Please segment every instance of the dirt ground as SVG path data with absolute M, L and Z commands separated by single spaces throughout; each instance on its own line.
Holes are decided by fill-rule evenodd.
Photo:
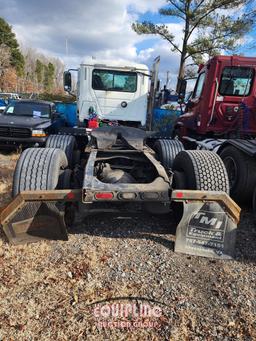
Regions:
M 86 218 L 78 217 L 75 225 L 69 233 L 69 241 L 47 241 L 14 247 L 8 244 L 2 231 L 0 242 L 0 340 L 222 340 L 256 340 L 256 225 L 251 213 L 244 209 L 238 231 L 236 253 L 236 259 L 232 261 L 219 261 L 173 253 L 175 224 L 169 216 L 158 217 L 146 215 L 129 219 L 117 219 L 98 216 Z M 0 208 L 10 200 L 12 174 L 18 154 L 0 154 Z M 133 303 L 135 308 L 147 305 L 152 311 L 158 307 L 158 312 L 149 316 L 130 314 L 126 317 L 116 317 L 111 315 L 109 310 L 113 304 L 126 306 Z

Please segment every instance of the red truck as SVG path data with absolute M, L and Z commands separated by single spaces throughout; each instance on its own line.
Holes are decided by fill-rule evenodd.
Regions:
M 205 149 L 217 152 L 223 160 L 227 170 L 231 187 L 231 195 L 236 201 L 240 202 L 253 201 L 254 210 L 256 213 L 256 99 L 256 83 L 255 79 L 256 67 L 256 58 L 237 56 L 216 56 L 209 60 L 206 64 L 199 67 L 197 80 L 190 100 L 187 104 L 184 114 L 180 116 L 175 126 L 174 132 L 174 136 L 179 137 L 186 149 Z M 185 92 L 186 82 L 184 81 L 180 83 L 181 95 Z

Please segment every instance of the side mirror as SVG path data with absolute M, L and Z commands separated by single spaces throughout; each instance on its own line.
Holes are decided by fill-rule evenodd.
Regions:
M 70 92 L 72 88 L 72 80 L 71 73 L 69 71 L 65 71 L 63 75 L 64 86 L 64 90 Z
M 183 79 L 179 79 L 178 82 L 177 87 L 177 91 L 179 98 L 180 99 L 184 99 L 186 93 L 187 81 Z
M 160 89 L 160 80 L 157 80 L 157 86 L 156 90 L 159 91 Z

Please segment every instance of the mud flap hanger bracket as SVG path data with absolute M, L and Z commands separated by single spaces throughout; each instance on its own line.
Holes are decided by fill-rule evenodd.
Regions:
M 25 191 L 16 196 L 8 205 L 0 210 L 0 223 L 9 241 L 13 244 L 21 244 L 31 242 L 35 242 L 44 239 L 63 240 L 67 240 L 68 236 L 67 235 L 65 219 L 65 210 L 61 211 L 59 206 L 64 204 L 81 201 L 82 195 L 81 190 L 48 190 L 44 191 Z
M 236 230 L 240 215 L 240 208 L 225 192 L 216 192 L 184 190 L 174 190 L 171 194 L 171 200 L 177 202 L 182 202 L 184 211 L 183 216 L 177 228 L 175 247 L 175 251 L 189 254 L 216 258 L 229 259 L 234 258 Z M 34 191 L 22 192 L 17 196 L 5 207 L 0 210 L 0 222 L 9 241 L 14 244 L 19 244 L 29 242 L 33 242 L 44 239 L 58 239 L 67 240 L 67 234 L 64 214 L 58 210 L 58 204 L 77 202 L 81 202 L 82 194 L 82 190 L 48 190 L 46 191 Z

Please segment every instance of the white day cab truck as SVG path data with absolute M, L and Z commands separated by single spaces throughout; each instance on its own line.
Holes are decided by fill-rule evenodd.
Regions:
M 157 74 L 159 59 L 156 59 L 151 73 L 145 65 L 126 63 L 106 63 L 93 60 L 81 65 L 77 72 L 77 99 L 78 127 L 62 129 L 58 135 L 48 136 L 45 148 L 29 148 L 22 153 L 17 163 L 13 180 L 13 200 L 1 210 L 0 222 L 9 240 L 14 244 L 36 241 L 43 239 L 68 239 L 67 227 L 71 229 L 77 213 L 87 215 L 101 212 L 104 205 L 104 215 L 108 210 L 118 214 L 129 207 L 142 209 L 154 214 L 175 214 L 179 220 L 176 234 L 175 251 L 195 255 L 217 258 L 229 259 L 234 256 L 237 222 L 238 223 L 241 210 L 229 196 L 229 182 L 225 167 L 218 154 L 200 150 L 186 151 L 178 140 L 155 138 L 153 132 L 147 130 L 151 122 L 154 95 L 157 89 Z M 72 92 L 72 78 L 70 70 L 64 73 L 64 86 L 67 91 Z M 180 188 L 180 179 L 185 180 Z

